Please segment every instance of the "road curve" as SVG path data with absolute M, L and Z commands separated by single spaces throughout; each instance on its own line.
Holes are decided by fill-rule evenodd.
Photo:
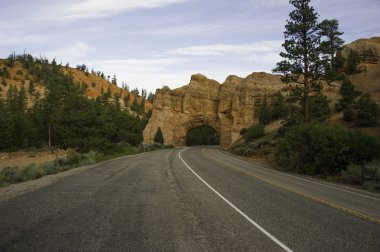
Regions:
M 340 187 L 319 181 L 312 181 L 264 168 L 232 157 L 214 148 L 196 147 L 161 151 L 125 157 L 100 163 L 71 175 L 56 179 L 52 183 L 27 191 L 16 196 L 0 199 L 0 251 L 206 251 L 380 251 L 380 196 Z M 0 188 L 0 194 L 6 188 Z

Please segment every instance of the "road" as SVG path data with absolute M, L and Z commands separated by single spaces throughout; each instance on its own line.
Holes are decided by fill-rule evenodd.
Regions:
M 7 199 L 0 200 L 0 251 L 285 251 L 380 251 L 380 196 L 274 171 L 230 156 L 215 148 L 193 147 L 160 151 L 125 157 L 100 163 L 75 174 L 57 179 L 48 184 Z

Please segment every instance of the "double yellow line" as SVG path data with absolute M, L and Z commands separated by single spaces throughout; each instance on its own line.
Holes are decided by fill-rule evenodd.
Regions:
M 254 177 L 259 180 L 273 186 L 287 191 L 298 195 L 314 201 L 319 203 L 333 208 L 346 213 L 373 223 L 378 224 L 380 225 L 380 220 L 376 218 L 367 215 L 356 211 L 336 204 L 319 198 L 315 196 L 306 193 L 289 187 L 281 184 L 276 183 L 272 181 L 250 172 L 237 168 L 225 163 L 222 163 L 225 165 L 234 170 L 236 170 L 248 175 Z M 206 153 L 203 154 L 205 154 L 209 157 L 220 163 L 221 163 L 221 161 L 211 156 Z

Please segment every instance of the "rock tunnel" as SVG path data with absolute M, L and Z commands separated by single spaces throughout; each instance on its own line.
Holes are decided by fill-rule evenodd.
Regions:
M 165 145 L 185 146 L 188 134 L 191 129 L 201 126 L 206 125 L 214 129 L 220 139 L 220 145 L 222 149 L 228 149 L 241 139 L 240 130 L 258 121 L 256 110 L 256 106 L 267 91 L 263 87 L 269 86 L 271 82 L 270 90 L 277 90 L 272 87 L 283 87 L 279 77 L 263 73 L 257 73 L 249 76 L 245 79 L 235 76 L 231 76 L 222 84 L 207 78 L 201 74 L 193 75 L 189 84 L 180 88 L 170 90 L 167 86 L 161 89 L 157 89 L 153 104 L 154 108 L 150 119 L 143 133 L 144 141 L 145 145 L 152 143 L 159 126 L 162 131 Z

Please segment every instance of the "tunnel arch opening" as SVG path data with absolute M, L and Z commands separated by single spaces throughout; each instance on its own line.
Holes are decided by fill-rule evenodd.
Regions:
M 189 130 L 187 134 L 186 141 L 186 145 L 189 146 L 211 145 L 220 145 L 220 137 L 217 131 L 213 128 L 207 125 L 202 125 L 189 129 Z

